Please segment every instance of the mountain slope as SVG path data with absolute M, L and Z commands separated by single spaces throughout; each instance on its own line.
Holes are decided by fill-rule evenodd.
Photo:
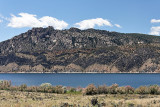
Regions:
M 11 39 L 0 43 L 0 72 L 159 72 L 160 66 L 159 62 L 160 56 L 160 37 L 156 36 L 141 34 L 132 34 L 104 31 L 106 30 L 98 30 L 92 29 L 82 30 L 75 28 L 71 28 L 67 30 L 56 30 L 52 27 L 48 27 L 46 28 L 34 28 L 26 32 L 14 37 Z

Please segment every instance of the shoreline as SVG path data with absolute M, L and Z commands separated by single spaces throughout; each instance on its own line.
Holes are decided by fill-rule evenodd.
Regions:
M 26 74 L 24 73 L 29 74 L 37 74 L 35 73 L 40 74 L 160 74 L 160 72 L 56 72 L 58 73 L 52 72 L 0 72 L 0 74 Z

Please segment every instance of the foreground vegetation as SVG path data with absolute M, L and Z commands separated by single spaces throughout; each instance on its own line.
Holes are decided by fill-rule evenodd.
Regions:
M 160 96 L 158 95 L 152 95 L 146 94 L 148 95 L 130 94 L 109 94 L 95 95 L 89 96 L 91 95 L 73 94 L 61 94 L 49 93 L 31 92 L 13 91 L 0 90 L 0 107 L 94 107 L 95 104 L 95 107 L 138 107 L 160 107 Z
M 89 107 L 93 106 L 104 107 L 144 107 L 159 107 L 160 105 L 160 87 L 157 85 L 145 86 L 141 86 L 137 88 L 136 89 L 130 86 L 119 87 L 118 84 L 114 84 L 110 86 L 103 85 L 101 86 L 96 86 L 92 84 L 88 85 L 86 88 L 76 87 L 78 88 L 71 87 L 57 86 L 53 86 L 49 83 L 44 83 L 39 86 L 28 86 L 24 84 L 23 84 L 19 86 L 13 86 L 11 85 L 11 81 L 7 81 L 3 80 L 5 81 L 0 81 L 0 107 Z

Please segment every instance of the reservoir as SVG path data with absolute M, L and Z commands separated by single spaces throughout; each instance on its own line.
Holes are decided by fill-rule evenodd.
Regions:
M 41 73 L 23 73 L 7 74 L 3 73 L 5 74 L 0 74 L 0 80 L 11 80 L 12 84 L 13 85 L 17 85 L 26 84 L 29 86 L 38 86 L 42 84 L 43 83 L 51 83 L 52 85 L 56 85 L 71 86 L 76 87 L 80 86 L 81 87 L 85 87 L 90 84 L 92 83 L 96 85 L 97 86 L 106 84 L 107 86 L 111 85 L 115 83 L 119 84 L 119 86 L 124 86 L 129 85 L 135 88 L 136 88 L 142 85 L 152 85 L 156 84 L 160 85 L 160 74 L 121 74 L 86 74 L 82 73 L 70 74 L 62 73 L 58 74 L 48 73 L 47 74 Z

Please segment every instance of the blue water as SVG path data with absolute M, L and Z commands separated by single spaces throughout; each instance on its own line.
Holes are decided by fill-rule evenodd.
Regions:
M 50 83 L 53 85 L 59 85 L 68 86 L 79 87 L 77 86 L 85 87 L 89 84 L 93 83 L 94 84 L 97 86 L 97 85 L 101 85 L 105 84 L 107 85 L 111 85 L 115 83 L 119 84 L 119 86 L 123 86 L 130 85 L 135 88 L 140 86 L 143 85 L 151 85 L 156 84 L 160 85 L 160 74 L 38 74 L 40 73 L 34 74 L 26 73 L 24 74 L 0 74 L 0 80 L 11 80 L 13 85 L 27 84 L 29 86 L 35 85 L 39 85 L 43 83 Z

